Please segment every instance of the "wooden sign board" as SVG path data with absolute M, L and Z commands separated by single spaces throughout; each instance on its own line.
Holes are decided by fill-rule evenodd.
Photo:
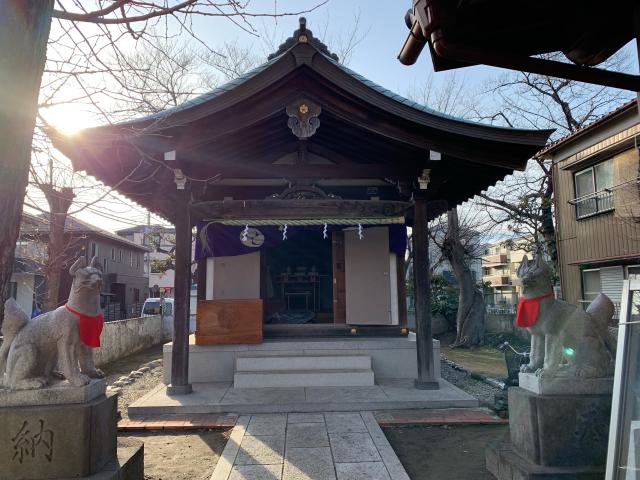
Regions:
M 239 344 L 257 344 L 262 343 L 263 333 L 263 299 L 226 299 L 224 300 L 199 300 L 196 318 L 196 331 L 195 335 L 196 345 Z

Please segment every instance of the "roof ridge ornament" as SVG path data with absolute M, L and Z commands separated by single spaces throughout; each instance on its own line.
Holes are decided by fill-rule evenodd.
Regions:
M 285 40 L 279 47 L 277 51 L 269 55 L 267 59 L 271 60 L 283 54 L 298 44 L 303 43 L 310 44 L 320 52 L 336 61 L 339 61 L 339 57 L 334 53 L 330 52 L 326 44 L 314 37 L 312 31 L 306 28 L 306 17 L 299 17 L 299 28 L 293 32 L 293 35 Z

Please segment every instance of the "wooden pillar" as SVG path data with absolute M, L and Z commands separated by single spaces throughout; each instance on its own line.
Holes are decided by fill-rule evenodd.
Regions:
M 333 306 L 333 322 L 337 324 L 342 324 L 346 323 L 346 305 L 345 274 L 345 238 L 344 231 L 339 230 L 332 233 L 332 270 Z
M 206 289 L 207 267 L 207 262 L 206 257 L 197 261 L 197 300 L 206 300 Z
M 174 216 L 175 234 L 175 262 L 174 307 L 173 338 L 171 372 L 171 382 L 167 389 L 167 395 L 184 395 L 192 392 L 192 387 L 188 380 L 189 348 L 190 300 L 192 229 L 189 201 L 190 193 L 187 185 L 185 189 L 178 191 L 182 200 L 178 205 Z
M 397 290 L 398 300 L 398 309 L 399 325 L 403 327 L 407 327 L 407 311 L 405 275 L 405 259 L 404 255 L 396 255 Z
M 435 369 L 433 355 L 433 345 L 431 319 L 431 294 L 429 256 L 429 242 L 426 199 L 417 196 L 414 207 L 413 244 L 413 263 L 416 333 L 418 377 L 415 381 L 415 387 L 419 389 L 438 389 L 439 385 L 435 376 Z

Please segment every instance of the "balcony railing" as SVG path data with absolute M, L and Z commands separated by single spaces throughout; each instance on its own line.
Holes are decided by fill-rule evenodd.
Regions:
M 578 198 L 572 201 L 576 207 L 576 215 L 577 219 L 589 217 L 601 213 L 614 210 L 614 206 L 613 193 L 610 191 L 601 191 Z
M 505 275 L 491 275 L 489 276 L 483 276 L 483 282 L 488 283 L 490 283 L 492 287 L 501 286 L 505 286 L 510 285 L 509 276 Z
M 495 254 L 491 255 L 487 255 L 482 257 L 482 265 L 506 265 L 508 262 L 506 254 Z

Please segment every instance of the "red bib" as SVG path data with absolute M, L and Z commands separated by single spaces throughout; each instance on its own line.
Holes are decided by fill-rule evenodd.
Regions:
M 79 335 L 81 340 L 86 346 L 94 348 L 100 347 L 100 337 L 104 323 L 104 317 L 102 313 L 95 316 L 89 316 L 81 313 L 73 309 L 68 305 L 64 305 L 66 309 L 79 317 Z
M 539 304 L 542 299 L 553 296 L 553 291 L 552 291 L 540 296 L 529 298 L 520 298 L 517 309 L 515 324 L 515 326 L 522 327 L 532 327 L 537 321 L 539 313 Z

